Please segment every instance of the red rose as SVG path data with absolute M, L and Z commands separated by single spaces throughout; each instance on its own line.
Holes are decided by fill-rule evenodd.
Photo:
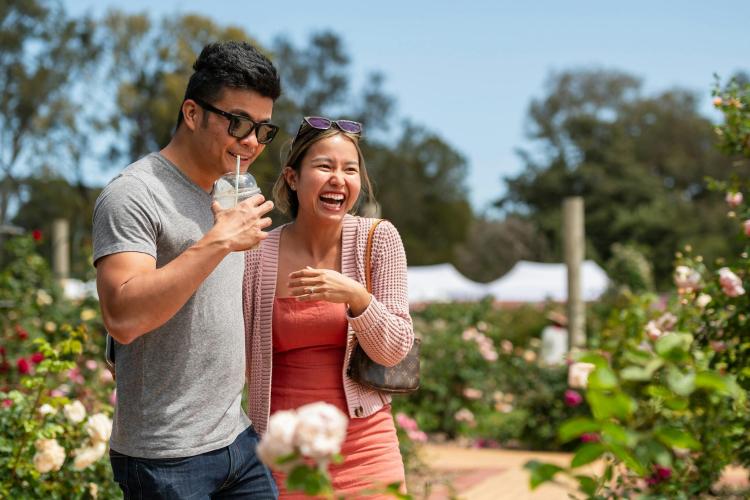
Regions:
M 2 401 L 2 406 L 5 408 L 7 408 L 13 405 L 13 401 L 11 399 L 7 399 L 7 398 Z
M 21 326 L 16 324 L 15 329 L 19 339 L 22 340 L 26 340 L 28 337 L 28 332 Z
M 40 363 L 45 359 L 43 354 L 40 352 L 34 352 L 36 353 L 32 354 L 30 358 L 33 364 L 35 364 L 35 365 Z
M 42 238 L 42 234 L 41 230 L 37 229 L 34 229 L 32 232 L 32 238 L 36 241 L 41 241 Z
M 31 366 L 29 363 L 29 361 L 24 358 L 19 358 L 17 361 L 17 368 L 20 374 L 27 374 L 30 372 Z
M 4 346 L 0 346 L 0 356 L 5 357 L 6 352 Z
M 600 437 L 598 433 L 585 433 L 581 435 L 581 442 L 585 443 L 592 442 L 598 442 L 600 441 Z

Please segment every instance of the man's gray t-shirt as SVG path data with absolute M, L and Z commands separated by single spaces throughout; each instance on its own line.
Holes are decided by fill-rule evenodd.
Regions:
M 242 301 L 243 253 L 235 252 L 225 257 L 178 312 L 162 326 L 139 337 L 129 345 L 116 345 L 116 374 L 117 400 L 111 442 L 112 449 L 125 455 L 147 458 L 171 458 L 192 456 L 228 446 L 250 423 L 240 405 L 245 375 L 245 351 Z M 95 204 L 93 231 L 94 263 L 101 257 L 120 252 L 141 252 L 155 257 L 157 269 L 163 267 L 201 239 L 214 223 L 210 195 L 194 183 L 162 155 L 153 153 L 130 165 L 106 186 Z

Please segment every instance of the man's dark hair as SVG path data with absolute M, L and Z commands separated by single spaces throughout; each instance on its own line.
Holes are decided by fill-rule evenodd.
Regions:
M 212 43 L 205 46 L 193 65 L 194 72 L 189 80 L 183 100 L 197 98 L 210 103 L 219 98 L 223 88 L 230 88 L 244 90 L 252 90 L 275 101 L 281 95 L 281 87 L 279 75 L 271 61 L 252 45 L 243 41 L 225 41 Z M 176 128 L 180 125 L 183 119 L 182 109 L 179 110 Z

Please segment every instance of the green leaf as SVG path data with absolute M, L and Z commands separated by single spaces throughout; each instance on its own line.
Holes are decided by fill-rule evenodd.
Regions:
M 654 373 L 663 366 L 664 361 L 660 358 L 653 358 L 643 367 L 632 365 L 628 366 L 620 371 L 620 377 L 625 380 L 638 381 L 648 381 L 652 379 Z
M 625 446 L 629 446 L 634 445 L 635 439 L 625 428 L 617 424 L 610 422 L 605 422 L 602 426 L 602 430 L 601 432 L 603 440 L 609 443 L 613 443 Z
M 726 395 L 731 395 L 730 383 L 728 382 L 727 378 L 713 372 L 700 372 L 695 377 L 695 384 L 696 388 L 704 389 Z
M 670 389 L 675 393 L 681 396 L 688 396 L 695 390 L 695 375 L 693 372 L 683 373 L 678 369 L 674 367 L 670 367 L 667 373 L 666 381 Z
M 582 475 L 576 475 L 575 477 L 579 483 L 579 489 L 584 493 L 590 497 L 592 497 L 595 495 L 598 485 L 596 480 L 591 477 Z
M 609 363 L 607 359 L 601 355 L 593 353 L 587 353 L 582 356 L 576 359 L 577 362 L 584 362 L 594 364 L 597 368 L 608 367 Z
M 655 344 L 655 351 L 663 358 L 667 360 L 678 361 L 686 357 L 693 340 L 692 335 L 685 333 L 675 333 L 669 333 L 659 338 Z
M 646 468 L 636 460 L 636 458 L 625 448 L 618 445 L 610 445 L 610 451 L 631 470 L 635 472 L 640 476 L 644 476 L 646 473 Z
M 617 387 L 618 383 L 617 377 L 610 367 L 605 365 L 602 366 L 597 366 L 595 370 L 590 375 L 588 379 L 588 389 L 613 389 Z
M 594 432 L 598 432 L 601 428 L 601 424 L 589 418 L 583 417 L 578 417 L 566 421 L 559 426 L 558 433 L 560 441 L 564 443 L 576 438 L 585 433 Z
M 593 390 L 589 390 L 586 395 L 587 399 L 596 420 L 606 420 L 610 418 L 615 417 L 621 420 L 626 420 L 630 417 L 637 407 L 635 401 L 625 394 L 621 392 L 609 393 Z
M 531 460 L 523 466 L 531 472 L 530 477 L 530 486 L 532 490 L 545 482 L 552 480 L 555 474 L 563 470 L 563 468 L 553 464 L 545 463 L 534 460 Z
M 576 468 L 592 462 L 601 456 L 605 452 L 607 448 L 600 443 L 586 443 L 578 448 L 571 462 L 571 467 Z
M 700 442 L 695 439 L 692 435 L 683 429 L 669 426 L 664 426 L 656 429 L 655 432 L 656 437 L 663 443 L 669 447 L 675 447 L 693 450 L 700 450 L 702 447 Z

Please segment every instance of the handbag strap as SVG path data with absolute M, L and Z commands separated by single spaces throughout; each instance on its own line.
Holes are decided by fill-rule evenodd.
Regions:
M 373 292 L 372 291 L 371 264 L 371 258 L 373 241 L 374 233 L 377 227 L 384 219 L 376 219 L 372 224 L 369 230 L 365 255 L 365 270 L 366 288 L 369 293 Z

